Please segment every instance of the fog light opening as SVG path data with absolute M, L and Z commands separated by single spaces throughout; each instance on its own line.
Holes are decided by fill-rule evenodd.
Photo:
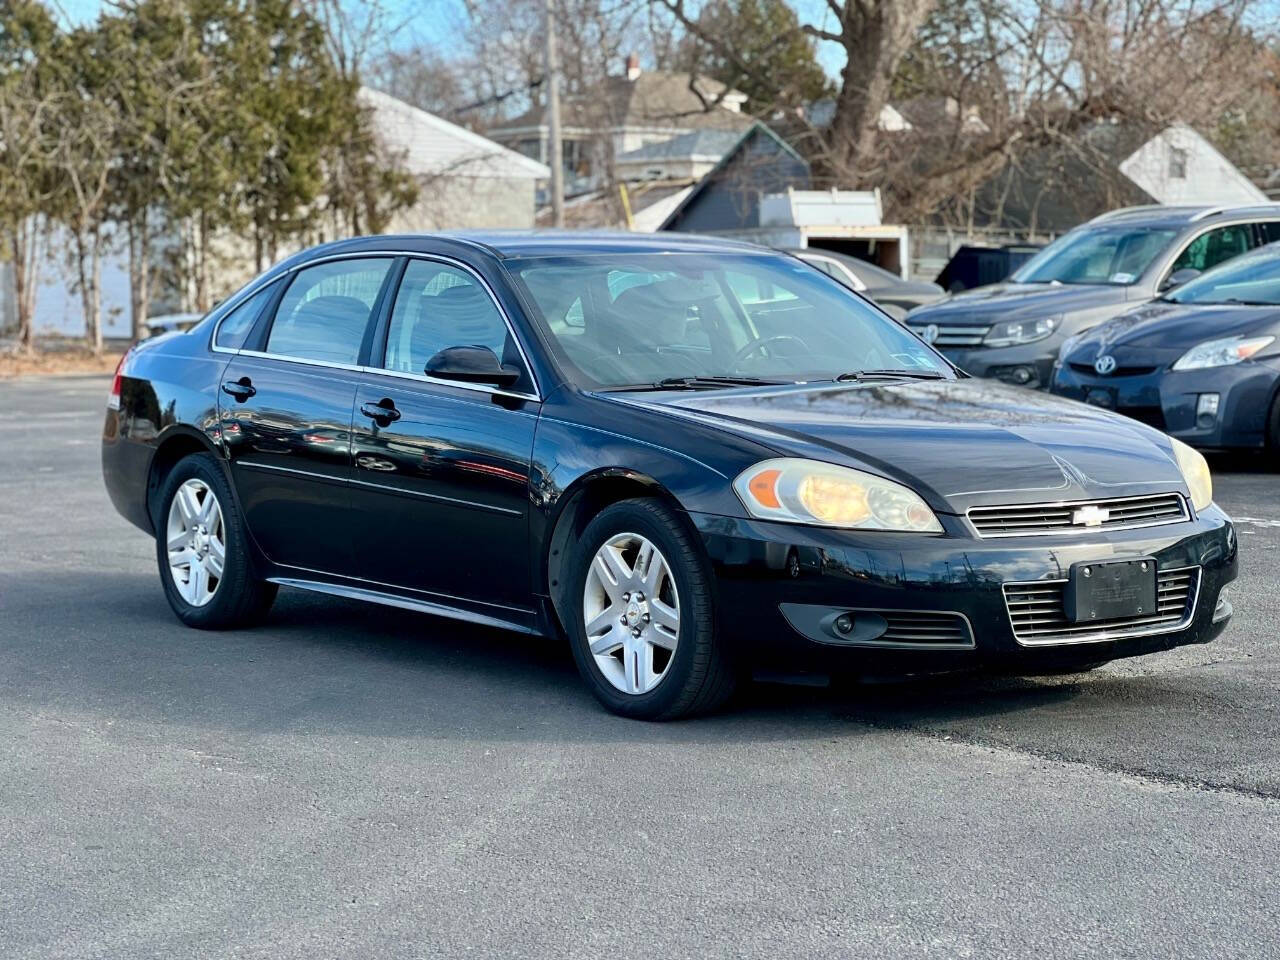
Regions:
M 1212 428 L 1217 422 L 1221 396 L 1217 393 L 1205 393 L 1198 395 L 1196 407 L 1196 418 L 1197 426 L 1201 428 Z

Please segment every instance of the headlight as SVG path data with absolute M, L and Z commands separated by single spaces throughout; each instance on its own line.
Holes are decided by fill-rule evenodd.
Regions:
M 1213 497 L 1211 473 L 1206 460 L 1200 453 L 1181 441 L 1171 437 L 1175 458 L 1189 489 L 1193 506 L 1197 512 L 1211 504 Z
M 1189 350 L 1173 364 L 1172 370 L 1187 370 L 1232 365 L 1251 357 L 1275 341 L 1275 336 L 1265 336 L 1249 338 L 1236 336 L 1202 342 Z
M 783 458 L 760 462 L 740 474 L 733 483 L 735 491 L 750 514 L 761 519 L 844 528 L 908 531 L 940 533 L 943 528 L 932 511 L 914 491 L 892 481 L 860 471 L 818 461 L 794 458 Z
M 1033 342 L 1047 338 L 1061 325 L 1062 316 L 1033 320 L 1000 322 L 994 325 L 984 339 L 984 343 L 988 346 L 996 347 L 1009 346 Z

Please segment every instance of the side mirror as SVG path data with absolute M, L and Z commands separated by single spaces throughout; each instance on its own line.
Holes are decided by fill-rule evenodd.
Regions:
M 1184 268 L 1174 272 L 1168 277 L 1161 286 L 1161 292 L 1171 290 L 1188 282 L 1200 276 L 1201 272 L 1194 268 Z
M 423 371 L 428 375 L 440 379 L 508 387 L 520 379 L 521 371 L 513 365 L 503 365 L 496 354 L 489 348 L 482 346 L 454 346 L 440 351 L 430 358 Z

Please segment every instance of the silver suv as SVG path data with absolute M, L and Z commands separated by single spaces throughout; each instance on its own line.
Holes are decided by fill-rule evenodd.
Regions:
M 1150 300 L 1230 258 L 1280 238 L 1280 203 L 1247 207 L 1151 206 L 1127 208 L 1104 214 L 1063 235 L 1026 263 L 1006 282 L 959 293 L 912 311 L 906 319 L 909 326 L 967 373 L 1021 385 L 1048 388 L 1053 364 L 1063 340 L 1115 316 L 1130 304 Z

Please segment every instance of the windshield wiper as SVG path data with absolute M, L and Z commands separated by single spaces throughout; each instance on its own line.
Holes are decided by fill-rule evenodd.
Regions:
M 725 387 L 773 385 L 780 385 L 793 381 L 744 376 L 681 376 L 662 379 L 650 385 L 655 389 L 711 389 Z
M 869 369 L 843 373 L 833 378 L 837 382 L 848 382 L 869 379 L 901 378 L 935 380 L 946 378 L 943 373 L 935 370 L 913 369 Z

